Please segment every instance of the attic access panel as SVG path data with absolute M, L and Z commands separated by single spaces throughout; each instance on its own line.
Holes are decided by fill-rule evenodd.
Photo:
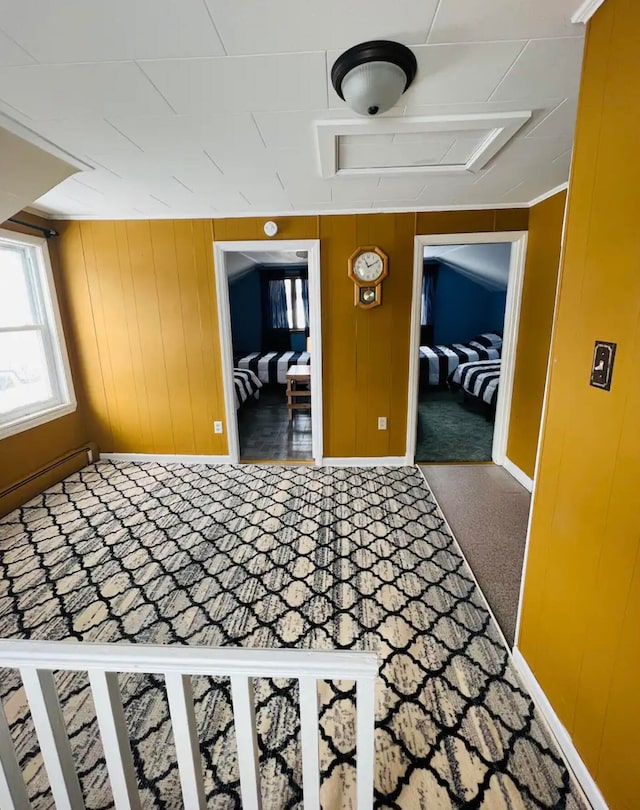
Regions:
M 339 176 L 360 176 L 370 174 L 448 174 L 473 173 L 481 170 L 515 135 L 531 117 L 531 111 L 503 113 L 418 117 L 322 121 L 315 123 L 321 175 L 324 179 Z

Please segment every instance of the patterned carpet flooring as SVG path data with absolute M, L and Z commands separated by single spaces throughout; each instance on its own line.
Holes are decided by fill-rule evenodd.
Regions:
M 376 806 L 403 810 L 461 808 L 492 810 L 528 808 L 584 808 L 583 800 L 516 675 L 483 600 L 417 468 L 315 468 L 296 466 L 192 466 L 102 462 L 83 469 L 0 521 L 0 633 L 1 637 L 198 644 L 376 650 L 380 660 L 376 720 Z M 144 808 L 182 808 L 174 747 L 161 676 L 121 675 L 120 682 Z M 289 681 L 255 682 L 264 810 L 302 807 L 297 690 Z M 193 679 L 208 807 L 241 808 L 229 685 L 225 679 Z M 329 681 L 320 686 L 322 801 L 324 810 L 353 807 L 354 761 L 353 684 Z M 112 807 L 103 755 L 86 675 L 55 674 L 87 808 L 101 810 Z M 52 802 L 23 692 L 15 672 L 1 672 L 0 692 L 35 810 L 51 808 Z

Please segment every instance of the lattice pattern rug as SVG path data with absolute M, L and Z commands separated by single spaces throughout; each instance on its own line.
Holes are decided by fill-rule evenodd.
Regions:
M 0 637 L 59 639 L 376 650 L 380 657 L 376 741 L 376 805 L 387 808 L 570 808 L 583 808 L 582 800 L 516 676 L 482 598 L 417 469 L 346 469 L 264 466 L 214 467 L 101 462 L 74 475 L 0 522 Z M 144 808 L 182 807 L 162 678 L 125 675 L 120 678 Z M 264 808 L 301 807 L 297 693 L 291 682 L 257 682 L 256 689 Z M 224 680 L 195 678 L 194 688 L 208 801 L 211 808 L 241 808 L 229 686 Z M 322 803 L 325 810 L 352 806 L 354 774 L 353 684 L 326 683 L 321 690 Z M 88 809 L 103 810 L 112 806 L 102 751 L 86 676 L 59 672 L 56 676 Z M 36 809 L 53 805 L 24 696 L 14 673 L 3 672 L 0 691 Z

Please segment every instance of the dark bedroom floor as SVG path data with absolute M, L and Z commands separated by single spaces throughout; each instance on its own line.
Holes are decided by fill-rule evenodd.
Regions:
M 307 461 L 312 459 L 312 430 L 310 413 L 300 412 L 294 414 L 293 420 L 289 423 L 284 387 L 273 390 L 262 390 L 259 401 L 252 401 L 242 406 L 238 414 L 238 426 L 241 460 L 276 460 Z
M 416 462 L 488 462 L 492 460 L 493 424 L 482 412 L 474 410 L 463 403 L 460 395 L 454 395 L 450 390 L 428 389 L 419 393 Z

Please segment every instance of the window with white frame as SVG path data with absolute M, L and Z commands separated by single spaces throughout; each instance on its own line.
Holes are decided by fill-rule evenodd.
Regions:
M 284 280 L 287 303 L 287 315 L 288 325 L 291 330 L 304 330 L 308 327 L 303 296 L 303 278 L 287 278 Z
M 76 404 L 55 292 L 46 240 L 8 231 L 0 230 L 0 438 L 25 430 L 75 410 Z

